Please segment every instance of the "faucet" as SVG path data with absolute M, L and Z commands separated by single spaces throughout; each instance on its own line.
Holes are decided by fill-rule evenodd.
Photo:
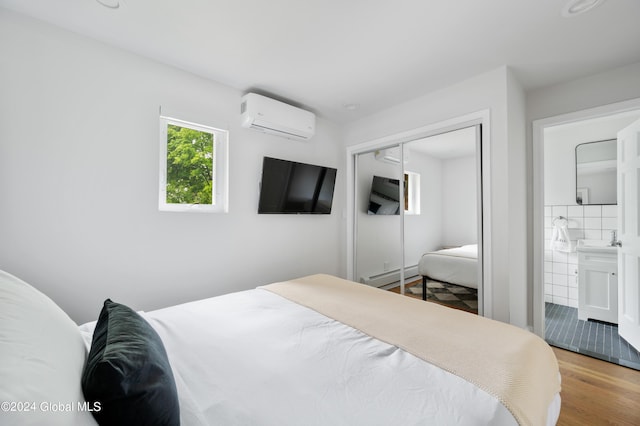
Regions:
M 617 247 L 621 246 L 621 244 L 617 239 L 617 234 L 616 230 L 611 230 L 610 233 L 610 239 L 609 246 L 613 247 Z

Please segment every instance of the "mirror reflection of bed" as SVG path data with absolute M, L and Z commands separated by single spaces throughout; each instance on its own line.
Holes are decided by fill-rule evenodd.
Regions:
M 374 286 L 400 293 L 400 272 L 402 264 L 406 296 L 429 301 L 478 314 L 478 254 L 478 198 L 481 194 L 478 189 L 477 166 L 477 135 L 475 126 L 462 129 L 408 142 L 388 149 L 359 154 L 357 158 L 357 198 L 359 207 L 356 225 L 356 275 L 358 281 Z M 401 221 L 400 211 L 404 213 Z
M 406 285 L 406 295 L 411 297 L 418 298 L 453 308 L 477 314 L 478 310 L 477 255 L 477 244 L 470 244 L 461 246 L 449 247 L 423 254 L 418 266 L 419 277 L 413 277 Z M 397 286 L 390 290 L 399 293 L 401 288 Z
M 419 264 L 419 272 L 422 277 L 421 284 L 417 292 L 421 294 L 423 300 L 427 300 L 475 313 L 477 313 L 478 305 L 477 291 L 478 287 L 477 279 L 478 257 L 477 244 L 470 244 L 457 247 L 447 248 L 423 255 Z M 410 287 L 409 292 L 416 293 L 416 285 Z

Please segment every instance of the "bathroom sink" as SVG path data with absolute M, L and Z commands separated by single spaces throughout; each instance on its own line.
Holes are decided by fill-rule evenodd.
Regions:
M 580 239 L 577 245 L 576 250 L 580 251 L 589 252 L 612 253 L 617 253 L 617 246 L 611 246 L 610 242 L 606 240 L 588 239 Z
M 589 247 L 611 247 L 611 246 L 610 242 L 605 240 L 589 239 L 580 239 L 582 240 L 578 240 L 578 246 Z

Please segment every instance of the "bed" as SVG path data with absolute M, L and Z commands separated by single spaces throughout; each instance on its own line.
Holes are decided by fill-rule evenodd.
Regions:
M 426 285 L 427 279 L 432 279 L 437 281 L 459 285 L 476 289 L 478 288 L 477 280 L 478 270 L 478 256 L 477 243 L 425 253 L 421 258 L 418 267 L 419 274 L 423 276 L 423 299 L 425 299 L 426 293 Z
M 407 425 L 411 424 L 466 425 L 555 425 L 560 409 L 560 379 L 556 358 L 548 345 L 534 334 L 506 324 L 322 274 L 282 282 L 148 312 L 136 312 L 124 304 L 106 300 L 96 321 L 78 326 L 47 296 L 15 277 L 0 271 L 0 380 L 0 424 L 92 425 L 99 424 L 268 425 Z M 113 364 L 134 368 L 142 347 L 144 356 L 133 379 L 114 378 Z M 91 389 L 91 373 L 100 370 L 101 376 Z

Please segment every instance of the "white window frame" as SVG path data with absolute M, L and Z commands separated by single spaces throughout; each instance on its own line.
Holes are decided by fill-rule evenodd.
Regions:
M 159 140 L 160 149 L 159 180 L 159 210 L 173 212 L 194 212 L 217 213 L 228 213 L 228 130 L 221 129 L 164 116 L 160 116 L 159 121 L 160 125 Z M 184 127 L 194 130 L 213 134 L 213 167 L 212 204 L 187 204 L 167 203 L 166 200 L 168 139 L 167 130 L 169 125 Z
M 407 175 L 408 189 L 406 193 L 408 200 L 408 209 L 405 209 L 405 214 L 410 215 L 421 215 L 421 207 L 420 196 L 421 192 L 420 185 L 420 174 L 418 173 L 408 171 L 404 170 L 404 175 Z

